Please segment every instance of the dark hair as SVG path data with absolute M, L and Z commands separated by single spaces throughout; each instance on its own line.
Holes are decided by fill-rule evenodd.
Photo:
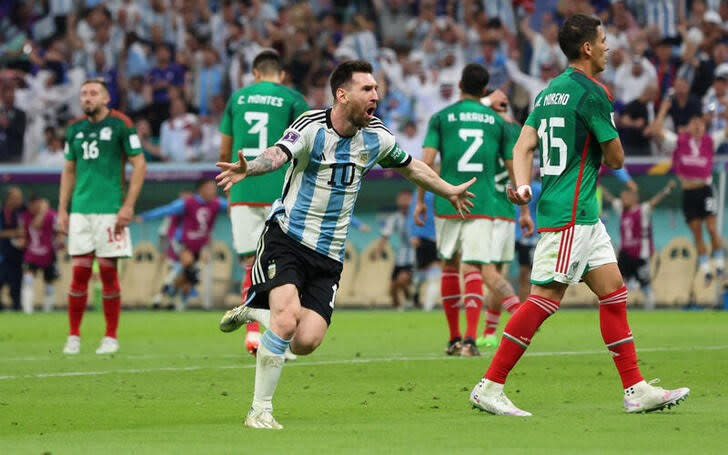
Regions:
M 585 42 L 593 43 L 596 39 L 598 34 L 597 29 L 602 23 L 598 18 L 581 14 L 576 14 L 566 20 L 559 30 L 558 36 L 559 46 L 570 62 L 581 57 L 580 51 L 582 46 Z
M 215 181 L 209 178 L 201 178 L 196 181 L 196 182 L 195 188 L 198 190 L 204 186 L 206 184 L 211 182 L 215 183 L 213 182 Z
M 484 91 L 489 81 L 489 74 L 486 68 L 480 64 L 470 63 L 465 66 L 462 71 L 460 83 L 460 88 L 463 93 L 473 96 L 480 97 L 484 96 Z
M 106 82 L 103 78 L 91 78 L 83 81 L 82 86 L 81 84 L 82 87 L 88 84 L 95 83 L 101 85 L 108 93 L 108 86 Z
M 334 69 L 330 79 L 330 84 L 332 93 L 335 100 L 337 90 L 351 81 L 353 73 L 373 73 L 373 68 L 371 64 L 362 60 L 349 60 L 341 63 Z
M 282 69 L 280 55 L 274 49 L 268 49 L 261 52 L 254 58 L 252 68 L 264 74 L 279 73 Z

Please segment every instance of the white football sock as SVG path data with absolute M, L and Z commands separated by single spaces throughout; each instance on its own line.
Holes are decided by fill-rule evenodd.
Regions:
M 291 340 L 284 340 L 274 334 L 272 330 L 268 329 L 263 335 L 257 352 L 256 359 L 255 387 L 252 408 L 258 410 L 266 410 L 272 412 L 273 408 L 272 401 L 282 370 L 285 360 L 283 355 Z
M 22 281 L 21 296 L 21 306 L 24 312 L 28 314 L 33 313 L 34 291 L 34 277 L 29 274 L 25 274 Z
M 55 301 L 55 286 L 52 284 L 45 284 L 45 293 L 43 307 L 45 312 L 49 312 L 53 309 Z

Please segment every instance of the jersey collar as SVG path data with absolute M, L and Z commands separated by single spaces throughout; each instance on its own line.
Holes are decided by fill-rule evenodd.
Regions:
M 339 137 L 344 138 L 349 138 L 354 137 L 357 133 L 352 134 L 354 135 L 347 136 L 340 134 L 334 127 L 331 120 L 331 113 L 332 109 L 330 106 L 327 110 L 326 108 L 325 114 L 326 126 L 337 134 Z

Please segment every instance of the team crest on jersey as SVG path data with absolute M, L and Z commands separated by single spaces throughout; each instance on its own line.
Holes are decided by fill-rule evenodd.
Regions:
M 99 134 L 99 136 L 100 140 L 104 140 L 106 141 L 111 140 L 112 133 L 112 129 L 109 127 L 105 127 L 103 128 L 102 128 Z
M 82 132 L 78 132 L 75 137 L 75 139 L 83 139 L 84 135 L 84 133 Z
M 289 131 L 283 136 L 282 141 L 291 143 L 292 144 L 296 142 L 299 138 L 301 136 L 297 133 L 293 131 Z
M 274 278 L 276 274 L 276 265 L 274 261 L 270 263 L 269 264 L 267 270 L 268 279 L 270 280 Z
M 362 165 L 366 165 L 369 159 L 369 152 L 361 152 L 359 155 L 359 160 Z

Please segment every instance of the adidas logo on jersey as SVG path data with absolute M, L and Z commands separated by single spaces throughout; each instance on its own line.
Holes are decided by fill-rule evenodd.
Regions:
M 75 137 L 75 139 L 83 139 L 84 135 L 84 133 L 82 132 L 78 132 Z

